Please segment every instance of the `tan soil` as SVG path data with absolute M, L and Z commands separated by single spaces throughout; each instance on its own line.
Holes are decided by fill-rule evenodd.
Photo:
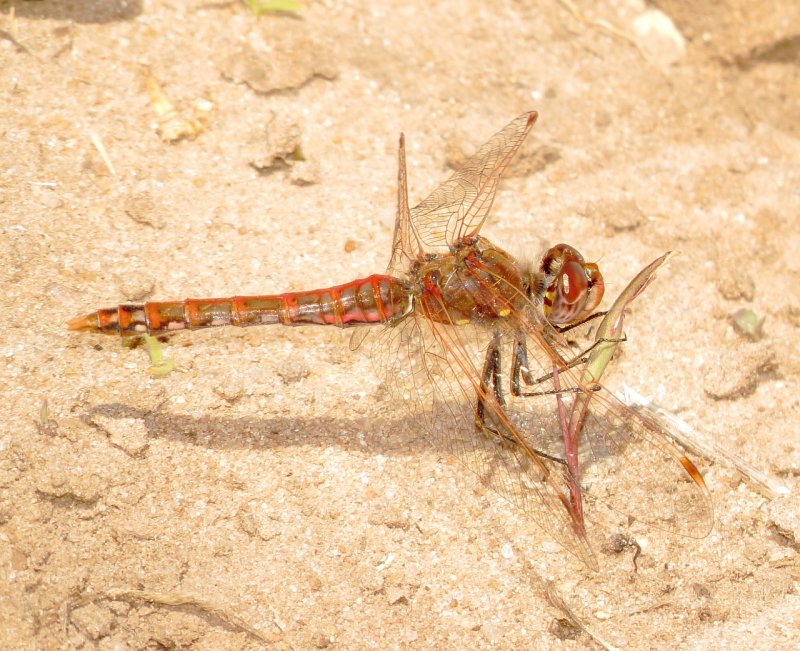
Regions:
M 568 1 L 306 2 L 299 18 L 254 15 L 240 2 L 122 0 L 4 1 L 0 1 L 0 382 L 0 648 L 98 648 L 596 648 L 596 641 L 571 627 L 545 594 L 549 580 L 583 623 L 611 645 L 623 648 L 797 648 L 800 643 L 798 470 L 800 466 L 800 16 L 793 0 L 768 3 L 659 1 L 687 40 L 684 51 L 669 31 L 647 32 L 642 0 L 576 2 L 588 20 L 578 20 Z M 458 160 L 518 114 L 533 107 L 540 119 L 498 195 L 487 236 L 532 258 L 548 243 L 567 241 L 601 264 L 612 298 L 642 266 L 670 248 L 681 252 L 635 304 L 626 322 L 627 343 L 606 377 L 611 388 L 629 384 L 785 484 L 793 492 L 774 501 L 763 497 L 726 464 L 698 459 L 713 496 L 717 523 L 710 537 L 697 542 L 635 527 L 621 532 L 643 545 L 635 572 L 631 547 L 599 553 L 602 571 L 591 573 L 435 449 L 388 402 L 364 355 L 348 351 L 346 334 L 334 329 L 225 329 L 178 336 L 165 349 L 178 368 L 161 379 L 149 377 L 147 353 L 113 339 L 67 332 L 63 323 L 79 313 L 127 300 L 274 292 L 334 284 L 384 269 L 394 216 L 396 136 L 407 133 L 411 200 L 422 199 Z M 160 86 L 200 135 L 169 144 L 158 135 L 183 126 L 157 117 L 150 96 Z M 766 318 L 763 337 L 751 343 L 733 329 L 729 315 L 745 306 Z M 52 420 L 43 426 L 38 413 L 46 399 Z M 635 46 L 625 34 L 650 33 Z M 111 174 L 92 138 L 107 153 Z M 298 143 L 306 161 L 292 159 Z

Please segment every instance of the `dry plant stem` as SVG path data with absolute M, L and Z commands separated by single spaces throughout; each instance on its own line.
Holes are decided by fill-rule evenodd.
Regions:
M 576 398 L 567 422 L 564 404 L 559 393 L 558 368 L 553 366 L 553 376 L 554 386 L 557 391 L 557 400 L 568 470 L 572 478 L 570 485 L 570 506 L 573 515 L 582 526 L 583 519 L 582 497 L 580 491 L 580 471 L 578 457 L 580 439 L 594 392 L 591 388 L 599 381 L 621 340 L 624 311 L 631 302 L 640 294 L 653 279 L 657 270 L 674 254 L 668 252 L 645 267 L 628 285 L 620 294 L 599 325 L 595 338 L 595 344 L 580 380 L 581 391 Z
M 668 433 L 674 441 L 693 453 L 713 462 L 722 460 L 737 470 L 758 490 L 767 498 L 772 499 L 789 494 L 789 489 L 765 472 L 756 468 L 741 457 L 716 443 L 710 434 L 697 430 L 684 421 L 656 405 L 648 398 L 626 385 L 622 399 L 624 403 L 647 413 L 647 415 L 666 424 L 664 431 Z
M 90 138 L 92 143 L 100 155 L 103 162 L 112 176 L 116 176 L 116 173 L 107 151 L 100 137 L 95 131 L 90 131 Z
M 647 56 L 636 39 L 631 35 L 615 26 L 606 20 L 589 18 L 579 10 L 571 0 L 559 0 L 560 4 L 565 7 L 576 20 L 583 23 L 600 30 L 614 37 L 633 45 L 645 61 L 649 61 Z
M 665 425 L 663 429 L 674 441 L 690 451 L 712 461 L 723 459 L 741 473 L 766 496 L 771 499 L 788 493 L 788 489 L 762 471 L 755 468 L 740 457 L 716 444 L 709 435 L 703 434 L 666 411 L 653 404 L 645 397 L 626 386 L 623 402 L 644 411 Z M 593 350 L 581 383 L 599 379 L 612 355 L 622 331 L 622 322 L 625 308 L 650 282 L 659 268 L 676 253 L 669 252 L 649 265 L 637 275 L 616 301 L 599 326 L 595 339 L 600 344 Z M 587 403 L 591 397 L 583 393 L 578 399 L 585 399 Z
M 579 440 L 583 425 L 588 414 L 589 404 L 594 393 L 589 389 L 599 381 L 612 357 L 617 346 L 621 340 L 625 309 L 647 286 L 653 279 L 658 269 L 676 254 L 668 252 L 651 263 L 641 271 L 634 278 L 619 295 L 599 325 L 595 337 L 595 345 L 587 362 L 579 383 L 585 390 L 578 395 L 573 406 L 568 427 L 566 431 L 570 439 Z
M 580 525 L 581 532 L 584 532 L 584 518 L 582 497 L 579 480 L 580 472 L 578 453 L 580 437 L 580 431 L 575 432 L 570 426 L 567 419 L 566 408 L 560 390 L 560 383 L 558 373 L 558 367 L 554 365 L 552 374 L 556 396 L 559 418 L 561 426 L 568 472 L 570 476 L 569 487 L 570 494 L 569 499 L 573 519 Z
M 769 499 L 788 494 L 788 489 L 762 471 L 749 464 L 740 457 L 716 444 L 709 435 L 700 432 L 666 411 L 652 404 L 650 400 L 626 386 L 622 401 L 630 406 L 638 408 L 664 424 L 663 430 L 677 443 L 690 451 L 711 461 L 724 460 L 742 474 Z M 676 253 L 669 252 L 643 269 L 620 295 L 599 326 L 595 339 L 598 345 L 594 348 L 585 369 L 581 382 L 586 385 L 598 381 L 615 350 L 622 332 L 624 309 L 651 282 L 657 270 Z M 575 426 L 579 434 L 592 393 L 586 392 L 579 395 L 573 408 L 572 419 L 579 418 Z
M 628 306 L 647 286 L 654 278 L 657 271 L 671 258 L 677 253 L 667 252 L 640 271 L 620 294 L 599 325 L 595 337 L 596 346 L 592 350 L 589 360 L 586 365 L 581 381 L 582 386 L 590 386 L 599 381 L 617 346 L 621 342 L 624 311 Z M 585 403 L 580 405 L 580 416 L 581 422 L 585 418 L 588 402 L 591 398 L 592 392 L 585 392 L 580 395 L 573 411 L 573 419 L 579 411 L 578 402 Z

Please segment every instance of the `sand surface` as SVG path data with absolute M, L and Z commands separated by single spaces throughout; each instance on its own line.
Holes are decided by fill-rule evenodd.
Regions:
M 800 507 L 796 497 L 800 459 L 800 9 L 796 3 L 644 1 L 308 1 L 297 16 L 255 16 L 242 2 L 127 0 L 0 0 L 0 647 L 21 649 L 600 648 L 546 595 L 558 593 L 577 619 L 610 647 L 646 649 L 788 649 L 800 646 Z M 610 301 L 646 263 L 668 250 L 680 250 L 626 316 L 626 341 L 604 379 L 612 390 L 630 385 L 789 489 L 786 495 L 770 499 L 722 460 L 694 457 L 710 489 L 717 522 L 703 541 L 668 535 L 622 519 L 616 532 L 591 532 L 602 569 L 592 573 L 435 447 L 392 403 L 364 352 L 348 349 L 348 334 L 333 328 L 216 329 L 175 336 L 163 347 L 176 369 L 151 378 L 146 348 L 125 348 L 119 339 L 66 331 L 65 321 L 81 313 L 127 301 L 265 293 L 323 287 L 385 270 L 394 218 L 397 135 L 407 134 L 411 204 L 423 199 L 459 162 L 513 117 L 534 108 L 541 116 L 499 190 L 485 235 L 530 260 L 550 244 L 567 241 L 601 265 Z M 730 315 L 744 307 L 765 318 L 761 337 L 751 340 L 734 330 Z M 616 547 L 604 544 L 615 533 L 640 544 Z

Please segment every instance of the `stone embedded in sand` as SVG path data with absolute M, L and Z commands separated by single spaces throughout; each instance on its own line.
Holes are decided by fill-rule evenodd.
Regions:
M 246 43 L 221 63 L 223 77 L 237 83 L 244 83 L 257 92 L 268 93 L 299 88 L 315 77 L 330 79 L 337 77 L 337 71 L 331 62 L 331 55 L 319 39 L 296 33 L 275 34 L 270 40 L 271 50 L 258 51 Z
M 633 20 L 633 29 L 637 40 L 644 53 L 662 67 L 667 67 L 676 63 L 684 56 L 686 47 L 685 39 L 670 18 L 664 13 L 655 9 L 648 9 Z
M 754 344 L 742 346 L 737 346 L 726 359 L 716 359 L 714 363 L 706 372 L 704 379 L 704 389 L 707 395 L 717 400 L 733 400 L 745 397 L 754 392 L 760 382 L 772 374 L 777 367 L 774 353 L 770 349 Z

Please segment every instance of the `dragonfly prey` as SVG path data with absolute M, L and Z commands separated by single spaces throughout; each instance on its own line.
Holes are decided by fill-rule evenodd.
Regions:
M 368 347 L 375 369 L 395 400 L 418 420 L 427 436 L 443 453 L 453 456 L 589 567 L 598 567 L 583 513 L 592 522 L 616 517 L 616 523 L 634 520 L 697 539 L 709 533 L 713 520 L 708 491 L 698 470 L 653 420 L 625 406 L 596 382 L 586 382 L 580 372 L 582 360 L 567 343 L 563 331 L 592 317 L 601 302 L 605 284 L 596 263 L 587 262 L 574 247 L 562 243 L 547 250 L 538 266 L 525 265 L 480 234 L 492 206 L 500 177 L 532 128 L 538 114 L 532 111 L 516 118 L 496 134 L 423 201 L 411 209 L 408 201 L 404 137 L 399 142 L 397 213 L 388 271 L 323 289 L 267 295 L 126 304 L 93 312 L 69 321 L 69 329 L 131 336 L 168 333 L 216 326 L 303 325 L 310 324 L 355 327 L 350 348 Z

